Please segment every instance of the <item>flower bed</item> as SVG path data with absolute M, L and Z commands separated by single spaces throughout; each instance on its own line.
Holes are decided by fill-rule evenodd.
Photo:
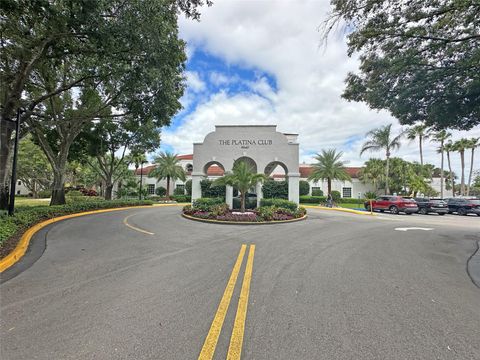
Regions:
M 229 209 L 227 204 L 223 203 L 216 203 L 206 204 L 201 201 L 196 205 L 188 205 L 183 208 L 183 214 L 195 218 L 206 220 L 210 220 L 226 222 L 253 223 L 258 223 L 293 220 L 305 217 L 307 211 L 302 206 L 295 209 L 278 207 L 279 206 L 263 206 L 256 209 L 247 211 L 243 213 L 237 211 L 233 211 Z

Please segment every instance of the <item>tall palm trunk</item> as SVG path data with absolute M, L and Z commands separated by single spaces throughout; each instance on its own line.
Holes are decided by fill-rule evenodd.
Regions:
M 390 154 L 388 151 L 386 154 L 386 171 L 385 188 L 385 194 L 388 195 L 390 194 L 389 181 L 389 164 Z
M 243 190 L 241 193 L 241 212 L 244 213 L 245 211 L 245 206 L 246 194 Z
M 452 188 L 452 196 L 455 197 L 455 186 L 453 174 L 451 166 L 450 156 L 450 152 L 448 150 L 447 153 L 447 159 L 449 170 L 449 175 Z
M 170 200 L 170 176 L 167 176 L 167 185 L 166 194 L 167 200 Z
M 464 154 L 464 150 L 462 150 L 458 152 L 460 152 L 461 164 L 461 185 L 460 192 L 462 196 L 465 195 L 465 175 L 464 177 L 465 169 L 465 163 Z
M 440 148 L 441 154 L 441 168 L 440 172 L 441 186 L 441 197 L 443 200 L 444 196 L 444 142 L 442 139 Z
M 327 178 L 327 194 L 330 195 L 331 195 L 331 178 Z
M 471 157 L 470 170 L 468 182 L 467 189 L 467 196 L 471 195 L 470 194 L 470 190 L 472 177 L 473 170 L 474 158 L 474 148 L 472 148 L 471 151 Z
M 419 138 L 419 142 L 420 158 L 420 163 L 423 168 L 423 138 L 420 134 Z

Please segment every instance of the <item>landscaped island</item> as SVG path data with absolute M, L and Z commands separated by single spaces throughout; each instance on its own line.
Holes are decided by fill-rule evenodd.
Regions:
M 239 223 L 265 223 L 300 220 L 306 218 L 306 209 L 302 207 L 298 207 L 296 203 L 281 199 L 262 199 L 259 207 L 255 209 L 249 210 L 243 212 L 229 209 L 229 208 L 222 198 L 201 198 L 194 201 L 193 205 L 188 205 L 183 208 L 183 216 L 190 218 L 200 220 Z

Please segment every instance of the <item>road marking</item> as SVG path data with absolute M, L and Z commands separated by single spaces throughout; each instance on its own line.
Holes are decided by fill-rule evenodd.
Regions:
M 218 340 L 223 324 L 234 290 L 246 250 L 246 246 L 244 243 L 241 248 L 223 295 L 216 313 L 198 359 L 201 360 L 208 360 L 212 359 L 215 351 Z
M 243 281 L 240 296 L 232 334 L 227 356 L 227 360 L 239 360 L 241 356 L 247 310 L 251 279 L 252 275 L 255 245 L 250 245 L 248 257 Z
M 132 216 L 137 214 L 133 214 L 126 216 L 123 220 L 123 224 L 132 229 L 139 232 L 150 235 L 154 235 L 154 233 L 152 232 L 147 231 L 143 229 L 139 228 L 128 223 L 127 220 Z
M 400 231 L 416 230 L 429 231 L 433 230 L 433 228 L 414 227 L 406 227 L 404 228 L 395 228 L 395 230 Z

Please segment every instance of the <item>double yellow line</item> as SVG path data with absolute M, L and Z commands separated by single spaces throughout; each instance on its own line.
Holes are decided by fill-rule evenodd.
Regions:
M 211 326 L 199 356 L 198 360 L 208 360 L 212 359 L 215 351 L 218 340 L 235 287 L 236 282 L 241 268 L 246 251 L 247 245 L 243 244 L 241 248 L 235 264 Z M 250 245 L 250 246 L 241 290 L 233 329 L 227 356 L 227 360 L 237 360 L 241 358 L 241 354 L 243 341 L 250 286 L 252 274 L 255 249 L 255 244 Z

